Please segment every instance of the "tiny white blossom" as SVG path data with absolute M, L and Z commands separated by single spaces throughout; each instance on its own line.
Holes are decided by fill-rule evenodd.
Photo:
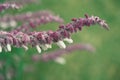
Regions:
M 6 44 L 8 45 L 6 46 L 8 51 L 11 51 L 11 45 L 10 44 Z
M 66 46 L 64 42 L 62 41 L 58 41 L 56 44 L 61 48 L 66 48 Z
M 63 65 L 66 64 L 66 60 L 65 59 L 61 57 L 57 57 L 57 58 L 53 60 L 58 63 Z
M 0 44 L 0 54 L 2 51 L 2 46 Z
M 40 52 L 41 54 L 41 49 L 38 44 L 37 46 L 36 44 L 36 48 L 39 54 Z
M 73 40 L 70 38 L 66 38 L 63 40 L 69 43 L 73 43 Z

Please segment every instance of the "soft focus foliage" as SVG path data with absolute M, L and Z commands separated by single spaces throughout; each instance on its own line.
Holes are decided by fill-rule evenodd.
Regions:
M 4 52 L 0 54 L 0 59 L 2 60 L 0 63 L 0 76 L 0 80 L 2 80 L 1 74 L 3 74 L 8 73 L 6 77 L 12 76 L 16 80 L 119 80 L 120 78 L 120 49 L 119 51 L 120 45 L 120 39 L 119 34 L 120 34 L 119 30 L 120 12 L 120 4 L 119 6 L 120 1 L 118 0 L 39 0 L 37 4 L 35 3 L 28 3 L 31 5 L 25 5 L 25 8 L 16 11 L 16 10 L 10 11 L 12 10 L 10 10 L 0 13 L 0 17 L 7 13 L 7 14 L 11 14 L 24 13 L 30 11 L 34 12 L 40 10 L 50 10 L 58 14 L 64 19 L 65 23 L 69 22 L 70 18 L 76 17 L 83 16 L 83 14 L 87 13 L 91 15 L 96 15 L 101 17 L 105 19 L 109 25 L 110 27 L 110 31 L 107 31 L 99 29 L 98 25 L 89 28 L 84 28 L 82 32 L 74 34 L 73 35 L 72 37 L 75 43 L 77 44 L 81 42 L 82 43 L 89 43 L 93 45 L 96 49 L 96 52 L 89 54 L 91 52 L 83 51 L 79 51 L 79 50 L 71 52 L 75 54 L 72 54 L 62 56 L 66 59 L 66 64 L 62 65 L 59 64 L 53 61 L 44 62 L 40 61 L 35 62 L 35 61 L 31 59 L 32 55 L 35 54 L 36 50 L 35 49 L 31 49 L 25 52 L 22 48 L 18 49 L 19 48 L 13 48 L 11 52 L 6 53 Z M 52 24 L 50 23 L 46 25 L 42 25 L 39 29 L 39 27 L 35 30 L 50 30 L 48 29 L 56 30 L 57 28 L 58 23 L 54 23 Z M 47 51 L 48 52 L 54 51 L 55 50 L 59 48 L 55 46 L 54 45 L 52 49 Z M 0 0 L 0 2 L 4 2 L 4 0 Z M 5 66 L 1 66 L 3 64 L 7 65 Z M 24 69 L 24 72 L 21 71 Z M 13 71 L 13 69 L 15 70 L 17 71 Z

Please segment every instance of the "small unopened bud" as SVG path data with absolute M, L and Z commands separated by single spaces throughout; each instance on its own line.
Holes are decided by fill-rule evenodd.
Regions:
M 6 46 L 8 51 L 11 51 L 11 45 L 10 44 L 6 44 L 8 45 Z
M 66 46 L 64 42 L 62 41 L 58 41 L 56 44 L 61 48 L 66 48 Z
M 70 38 L 66 38 L 63 40 L 69 43 L 73 43 L 73 40 Z
M 41 49 L 38 44 L 37 46 L 36 44 L 36 48 L 39 54 L 40 52 L 41 54 Z

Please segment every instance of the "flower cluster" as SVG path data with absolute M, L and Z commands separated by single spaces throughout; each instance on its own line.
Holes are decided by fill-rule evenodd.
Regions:
M 0 12 L 7 9 L 17 9 L 21 8 L 21 6 L 15 3 L 3 3 L 5 4 L 0 4 Z
M 3 48 L 7 51 L 11 51 L 11 45 L 17 47 L 22 47 L 26 49 L 26 50 L 28 49 L 28 45 L 31 45 L 32 47 L 36 47 L 37 51 L 40 53 L 41 53 L 41 49 L 46 50 L 50 48 L 51 48 L 53 43 L 57 44 L 60 48 L 66 48 L 66 46 L 64 42 L 62 41 L 68 41 L 66 42 L 71 43 L 74 41 L 71 38 L 71 34 L 77 32 L 78 30 L 81 31 L 84 26 L 89 26 L 93 25 L 98 24 L 108 30 L 109 30 L 109 28 L 107 24 L 106 25 L 105 21 L 96 16 L 91 16 L 85 15 L 85 18 L 74 18 L 73 17 L 72 22 L 71 22 L 66 25 L 61 25 L 58 27 L 60 28 L 55 31 L 49 31 L 33 32 L 25 33 L 18 31 L 14 31 L 10 32 L 0 31 L 0 52 L 2 52 L 2 48 Z

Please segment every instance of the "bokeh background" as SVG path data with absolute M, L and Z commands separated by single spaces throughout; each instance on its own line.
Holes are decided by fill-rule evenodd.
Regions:
M 58 14 L 64 19 L 65 23 L 70 22 L 70 19 L 74 17 L 83 17 L 85 13 L 89 14 L 90 15 L 96 15 L 106 20 L 106 21 L 110 27 L 110 31 L 105 31 L 107 30 L 102 29 L 97 25 L 87 28 L 85 27 L 82 32 L 77 33 L 72 35 L 72 37 L 74 41 L 74 43 L 88 43 L 92 45 L 96 48 L 96 52 L 92 53 L 85 51 L 74 51 L 73 54 L 62 56 L 66 59 L 67 63 L 65 65 L 61 65 L 53 61 L 45 62 L 35 62 L 30 59 L 30 58 L 32 54 L 36 54 L 34 49 L 31 49 L 25 53 L 23 49 L 20 49 L 14 48 L 10 54 L 0 54 L 0 58 L 8 59 L 7 60 L 8 65 L 13 63 L 11 62 L 13 62 L 11 58 L 8 57 L 14 54 L 16 54 L 24 56 L 21 61 L 18 65 L 17 69 L 18 73 L 17 74 L 18 78 L 15 80 L 120 80 L 120 29 L 119 31 L 120 23 L 120 0 L 39 0 L 40 3 L 27 5 L 24 8 L 17 12 L 21 13 L 29 11 L 47 10 L 51 10 L 52 11 L 56 14 Z M 55 30 L 57 29 L 58 24 L 54 23 L 50 23 L 46 25 L 42 25 L 41 30 L 46 30 L 50 29 Z M 23 70 L 22 66 L 29 64 L 28 67 L 29 65 L 28 73 L 23 73 L 22 70 Z M 59 48 L 55 46 L 54 47 L 51 51 Z M 11 14 L 12 13 L 16 13 L 13 11 L 7 11 Z

